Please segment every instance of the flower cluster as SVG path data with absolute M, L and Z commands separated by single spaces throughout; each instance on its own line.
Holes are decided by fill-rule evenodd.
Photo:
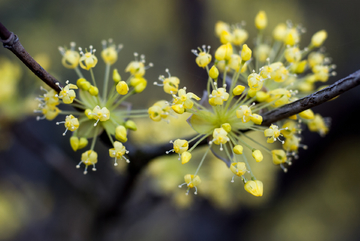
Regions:
M 262 114 L 292 102 L 314 90 L 316 82 L 325 82 L 330 76 L 336 74 L 331 70 L 336 67 L 330 64 L 330 59 L 325 56 L 324 49 L 320 48 L 327 36 L 326 31 L 322 30 L 314 34 L 309 45 L 303 49 L 299 47 L 301 35 L 305 32 L 302 28 L 291 23 L 280 24 L 274 29 L 272 42 L 265 41 L 264 30 L 267 25 L 267 18 L 265 12 L 260 11 L 255 18 L 255 25 L 258 30 L 255 45 L 252 49 L 245 43 L 248 38 L 248 34 L 243 25 L 230 25 L 223 22 L 218 22 L 215 27 L 215 32 L 222 44 L 216 50 L 213 56 L 210 52 L 210 46 L 205 46 L 192 51 L 196 56 L 195 63 L 207 71 L 208 75 L 206 90 L 201 98 L 184 87 L 179 89 L 180 79 L 173 76 L 166 70 L 168 77 L 160 76 L 161 83 L 154 83 L 163 87 L 165 92 L 173 96 L 171 101 L 162 100 L 155 103 L 148 111 L 150 118 L 155 121 L 168 120 L 168 116 L 187 112 L 192 114 L 188 121 L 191 126 L 198 134 L 192 140 L 177 139 L 173 142 L 173 149 L 168 151 L 177 153 L 183 165 L 192 159 L 191 152 L 201 143 L 207 141 L 208 147 L 199 163 L 197 170 L 192 174 L 185 175 L 185 184 L 188 192 L 193 187 L 197 194 L 197 186 L 202 182 L 198 173 L 207 155 L 211 150 L 215 156 L 224 161 L 234 175 L 232 181 L 238 175 L 244 183 L 245 190 L 255 196 L 263 196 L 263 183 L 255 177 L 250 164 L 263 161 L 263 152 L 270 153 L 274 164 L 287 171 L 287 165 L 291 164 L 292 158 L 296 158 L 299 147 L 307 148 L 300 143 L 301 123 L 306 123 L 311 131 L 315 131 L 323 135 L 328 132 L 328 123 L 319 114 L 315 114 L 309 109 L 266 127 L 262 125 Z M 268 148 L 248 135 L 248 131 L 262 132 L 268 143 L 280 142 L 283 148 Z M 253 161 L 246 157 L 245 152 L 251 153 Z
M 84 52 L 80 47 L 78 52 L 75 49 L 75 43 L 70 44 L 70 49 L 59 47 L 60 52 L 62 55 L 62 64 L 67 68 L 74 69 L 78 76 L 78 78 L 75 85 L 66 80 L 66 85 L 62 88 L 59 83 L 58 85 L 61 90 L 58 94 L 53 90 L 49 90 L 42 89 L 45 93 L 39 98 L 40 102 L 38 112 L 43 115 L 37 117 L 38 120 L 42 119 L 53 120 L 60 114 L 65 115 L 65 119 L 56 123 L 57 125 L 64 124 L 65 128 L 64 135 L 68 132 L 72 132 L 70 139 L 70 145 L 74 151 L 84 148 L 88 145 L 88 139 L 92 138 L 90 148 L 81 155 L 81 160 L 77 167 L 79 168 L 81 164 L 85 164 L 85 169 L 84 174 L 86 174 L 88 166 L 92 166 L 94 171 L 96 170 L 95 165 L 98 160 L 98 156 L 94 149 L 97 138 L 101 133 L 105 132 L 113 145 L 113 148 L 109 149 L 109 156 L 115 158 L 114 165 L 117 166 L 117 161 L 122 159 L 129 163 L 129 159 L 125 156 L 128 152 L 123 144 L 127 141 L 127 130 L 137 130 L 136 123 L 128 118 L 147 117 L 147 110 L 131 110 L 131 106 L 124 101 L 132 95 L 140 93 L 146 88 L 147 81 L 144 77 L 146 71 L 152 64 L 145 66 L 145 56 L 134 53 L 135 60 L 130 62 L 124 71 L 130 73 L 128 79 L 124 81 L 116 68 L 111 71 L 111 68 L 118 58 L 118 52 L 122 49 L 122 45 L 116 46 L 111 40 L 102 42 L 103 48 L 101 52 L 101 56 L 106 65 L 101 96 L 93 70 L 97 64 L 98 60 L 95 54 L 95 49 L 91 46 Z M 73 106 L 78 111 L 65 111 L 58 108 L 61 103 Z M 88 71 L 89 77 L 85 78 L 80 68 Z M 111 73 L 113 82 L 110 89 L 108 86 Z

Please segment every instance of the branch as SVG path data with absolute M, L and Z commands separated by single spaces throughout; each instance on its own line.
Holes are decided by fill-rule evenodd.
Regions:
M 299 113 L 305 110 L 321 104 L 359 85 L 360 85 L 360 70 L 357 71 L 344 78 L 339 80 L 333 84 L 323 89 L 313 93 L 296 101 L 283 106 L 268 112 L 262 115 L 263 119 L 262 126 L 268 126 L 272 123 Z
M 59 93 L 61 91 L 60 87 L 55 83 L 59 83 L 59 81 L 51 75 L 38 64 L 30 55 L 24 48 L 21 44 L 18 37 L 14 33 L 10 32 L 0 21 L 0 40 L 3 44 L 4 47 L 8 49 L 16 55 L 30 70 L 50 87 Z

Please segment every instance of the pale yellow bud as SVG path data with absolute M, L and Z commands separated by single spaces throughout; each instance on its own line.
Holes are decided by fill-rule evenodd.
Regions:
M 247 61 L 251 59 L 252 53 L 251 49 L 246 45 L 248 44 L 244 44 L 241 52 L 241 58 L 243 61 Z
M 265 12 L 263 11 L 261 11 L 256 15 L 255 20 L 255 24 L 256 28 L 260 30 L 264 29 L 267 25 L 267 17 Z
M 324 30 L 320 30 L 322 31 L 319 31 L 313 35 L 311 41 L 311 45 L 315 47 L 320 47 L 326 39 L 327 37 L 327 32 Z
M 215 66 L 211 66 L 213 67 L 209 70 L 209 77 L 213 79 L 217 79 L 219 75 L 219 71 Z
M 239 145 L 235 145 L 233 149 L 233 151 L 234 153 L 240 155 L 238 154 L 243 154 L 243 146 Z
M 255 162 L 261 162 L 263 160 L 263 156 L 260 150 L 254 150 L 252 153 L 253 158 L 257 161 Z
M 97 96 L 99 92 L 98 88 L 94 86 L 91 86 L 88 91 L 89 91 L 90 94 L 94 96 Z

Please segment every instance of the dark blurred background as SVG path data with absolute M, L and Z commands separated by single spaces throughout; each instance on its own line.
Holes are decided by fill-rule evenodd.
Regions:
M 135 183 L 128 184 L 125 171 L 114 170 L 105 145 L 97 144 L 99 155 L 98 171 L 85 176 L 74 167 L 80 159 L 80 153 L 71 150 L 67 137 L 62 136 L 63 129 L 48 121 L 37 122 L 34 116 L 8 116 L 4 111 L 1 115 L 0 154 L 0 240 L 158 240 L 218 240 L 222 239 L 251 240 L 360 240 L 360 184 L 360 132 L 357 123 L 360 99 L 359 87 L 344 94 L 335 100 L 314 108 L 315 112 L 332 119 L 330 132 L 324 137 L 305 131 L 303 135 L 303 142 L 309 146 L 307 151 L 300 150 L 300 159 L 296 161 L 286 174 L 273 165 L 269 165 L 273 187 L 267 191 L 261 201 L 241 190 L 242 200 L 230 199 L 228 206 L 219 207 L 206 196 L 195 197 L 191 204 L 183 207 L 172 200 L 171 195 L 155 187 L 154 176 L 144 170 Z M 124 47 L 116 64 L 122 74 L 125 67 L 133 58 L 133 52 L 145 54 L 148 62 L 154 62 L 154 67 L 148 70 L 146 76 L 150 84 L 142 98 L 132 98 L 133 108 L 147 108 L 161 96 L 166 98 L 161 89 L 151 85 L 166 68 L 197 94 L 204 88 L 204 71 L 196 66 L 191 50 L 203 44 L 210 44 L 214 48 L 220 44 L 214 33 L 214 25 L 218 19 L 232 24 L 246 20 L 250 41 L 257 34 L 253 25 L 254 17 L 260 9 L 266 11 L 269 23 L 266 31 L 269 35 L 277 23 L 290 19 L 295 23 L 301 23 L 307 30 L 301 41 L 303 47 L 309 42 L 312 34 L 325 28 L 329 35 L 324 45 L 336 68 L 337 76 L 330 79 L 330 84 L 360 68 L 359 1 L 286 0 L 260 1 L 238 0 L 172 0 L 124 1 L 106 0 L 102 1 L 86 0 L 43 1 L 0 0 L 0 21 L 19 36 L 21 43 L 32 56 L 42 54 L 49 64 L 48 70 L 61 81 L 76 80 L 76 74 L 63 67 L 57 47 L 67 45 L 73 40 L 82 48 L 92 45 L 100 51 L 102 39 L 114 38 L 115 43 L 123 43 Z M 119 183 L 125 187 L 130 184 L 129 199 L 120 199 L 121 211 L 103 215 L 102 210 L 108 205 L 113 205 Z M 23 67 L 23 82 L 32 81 L 33 85 L 40 86 L 40 81 L 36 79 Z M 7 49 L 0 49 L 0 56 L 19 62 Z M 100 62 L 95 70 L 96 75 L 103 76 L 104 65 Z M 214 194 L 218 198 L 230 194 L 220 190 Z

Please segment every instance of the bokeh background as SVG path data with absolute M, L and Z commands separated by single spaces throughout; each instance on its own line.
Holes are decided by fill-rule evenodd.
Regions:
M 241 185 L 229 187 L 231 174 L 227 185 L 219 185 L 221 179 L 213 169 L 219 170 L 225 166 L 219 161 L 209 160 L 208 185 L 203 187 L 203 195 L 186 197 L 183 189 L 179 195 L 177 185 L 185 172 L 173 156 L 153 161 L 147 169 L 143 170 L 128 192 L 129 198 L 118 204 L 123 206 L 122 211 L 103 217 L 100 212 L 108 205 L 112 205 L 119 184 L 127 186 L 125 167 L 113 168 L 105 145 L 97 144 L 100 159 L 97 172 L 85 176 L 74 167 L 80 159 L 80 154 L 72 151 L 67 138 L 62 137 L 63 129 L 48 121 L 37 122 L 28 111 L 34 104 L 30 97 L 41 93 L 38 87 L 42 83 L 20 64 L 22 70 L 17 87 L 19 92 L 5 101 L 0 110 L 0 240 L 179 240 L 318 240 L 360 240 L 360 234 L 360 174 L 360 131 L 357 125 L 360 98 L 359 87 L 346 93 L 335 100 L 315 108 L 314 111 L 332 118 L 331 130 L 325 138 L 315 133 L 303 132 L 303 142 L 309 146 L 307 151 L 300 150 L 300 159 L 296 161 L 286 174 L 272 164 L 263 166 L 262 171 L 266 176 L 264 197 L 259 199 L 246 193 Z M 219 20 L 231 23 L 246 21 L 250 37 L 248 41 L 255 36 L 254 17 L 259 10 L 266 11 L 269 22 L 267 30 L 269 35 L 277 23 L 290 19 L 295 23 L 301 23 L 308 31 L 302 37 L 302 47 L 311 40 L 312 33 L 325 28 L 329 34 L 325 44 L 327 51 L 337 66 L 337 76 L 331 78 L 330 82 L 340 79 L 360 68 L 360 33 L 358 29 L 360 3 L 355 1 L 291 0 L 254 1 L 244 0 L 148 0 L 118 1 L 70 0 L 56 1 L 34 0 L 30 1 L 12 0 L 0 0 L 0 21 L 18 35 L 23 46 L 44 65 L 48 64 L 47 70 L 62 81 L 76 80 L 76 74 L 62 66 L 58 46 L 68 46 L 72 40 L 82 47 L 92 45 L 100 50 L 102 39 L 113 38 L 115 42 L 125 44 L 116 66 L 122 71 L 133 58 L 133 52 L 145 54 L 147 61 L 154 62 L 154 67 L 148 70 L 146 77 L 151 84 L 167 68 L 195 93 L 200 93 L 204 85 L 204 71 L 196 66 L 191 50 L 206 43 L 214 47 L 220 44 L 214 34 L 214 24 Z M 145 146 L 167 141 L 191 132 L 180 127 L 163 129 L 163 124 L 143 122 L 147 127 L 129 138 Z M 160 88 L 149 85 L 142 97 L 131 99 L 134 108 L 147 108 L 161 96 L 165 97 Z M 20 62 L 6 49 L 0 49 L 0 57 L 9 59 L 15 65 Z M 104 65 L 98 64 L 95 70 L 96 75 L 103 76 Z

